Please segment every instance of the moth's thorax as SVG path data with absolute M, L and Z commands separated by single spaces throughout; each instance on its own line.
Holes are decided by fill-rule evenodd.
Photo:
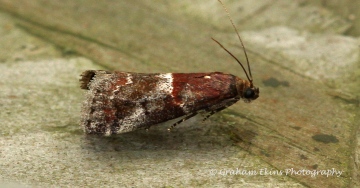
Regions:
M 245 102 L 249 102 L 258 98 L 259 96 L 259 88 L 256 88 L 250 81 L 246 80 L 236 77 L 236 86 L 238 94 L 239 97 L 240 95 L 240 98 L 243 98 Z

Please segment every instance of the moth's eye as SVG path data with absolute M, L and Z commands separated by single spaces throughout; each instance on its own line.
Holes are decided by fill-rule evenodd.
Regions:
M 254 97 L 255 96 L 255 92 L 253 88 L 247 88 L 244 92 L 244 98 L 245 98 L 249 99 Z

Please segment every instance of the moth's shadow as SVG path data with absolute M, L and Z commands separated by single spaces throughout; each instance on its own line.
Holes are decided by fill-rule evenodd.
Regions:
M 127 133 L 107 137 L 99 135 L 84 135 L 84 145 L 86 149 L 92 152 L 110 152 L 133 151 L 142 151 L 146 150 L 150 151 L 161 150 L 210 150 L 219 149 L 236 144 L 236 142 L 243 141 L 242 138 L 234 137 L 232 131 L 234 127 L 227 125 L 222 125 L 217 122 L 207 121 L 202 123 L 198 118 L 194 118 L 181 124 L 169 132 L 168 129 L 172 123 L 165 123 L 154 126 L 149 130 L 139 130 Z M 245 140 L 245 142 L 249 142 L 251 140 Z M 246 139 L 252 139 L 251 137 Z
M 86 146 L 89 150 L 100 151 L 125 151 L 148 150 L 171 150 L 195 148 L 201 147 L 201 143 L 203 143 L 204 131 L 208 131 L 206 129 L 197 127 L 198 128 L 186 128 L 182 127 L 177 129 L 170 132 L 168 130 L 161 127 L 157 127 L 149 130 L 139 130 L 131 132 L 107 137 L 99 135 L 85 135 Z M 209 142 L 208 138 L 206 142 Z

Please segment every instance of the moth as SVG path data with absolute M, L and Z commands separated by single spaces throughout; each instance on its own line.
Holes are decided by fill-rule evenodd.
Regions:
M 198 73 L 139 73 L 115 71 L 114 72 L 101 70 L 87 70 L 81 74 L 80 82 L 82 89 L 88 90 L 86 99 L 83 104 L 82 111 L 81 123 L 86 133 L 91 134 L 100 134 L 108 136 L 114 134 L 118 134 L 133 131 L 139 129 L 146 129 L 154 125 L 176 118 L 183 117 L 182 119 L 171 126 L 172 128 L 184 121 L 196 115 L 201 112 L 206 114 L 204 121 L 212 115 L 234 104 L 242 98 L 246 103 L 259 98 L 259 88 L 254 86 L 247 53 L 238 31 L 233 22 L 224 4 L 219 0 L 226 12 L 242 46 L 246 58 L 247 64 L 248 72 L 239 60 L 219 42 L 213 38 L 214 41 L 237 61 L 245 73 L 247 80 L 238 77 L 233 75 L 220 72 Z

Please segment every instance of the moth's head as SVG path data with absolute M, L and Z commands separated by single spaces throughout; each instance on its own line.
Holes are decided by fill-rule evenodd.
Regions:
M 258 98 L 259 96 L 259 88 L 252 86 L 254 87 L 249 87 L 245 88 L 244 92 L 243 90 L 243 95 L 244 99 L 250 100 L 254 100 Z
M 255 87 L 250 81 L 237 78 L 236 84 L 238 95 L 241 97 L 239 98 L 243 98 L 245 102 L 249 102 L 258 98 L 259 96 L 259 88 Z

